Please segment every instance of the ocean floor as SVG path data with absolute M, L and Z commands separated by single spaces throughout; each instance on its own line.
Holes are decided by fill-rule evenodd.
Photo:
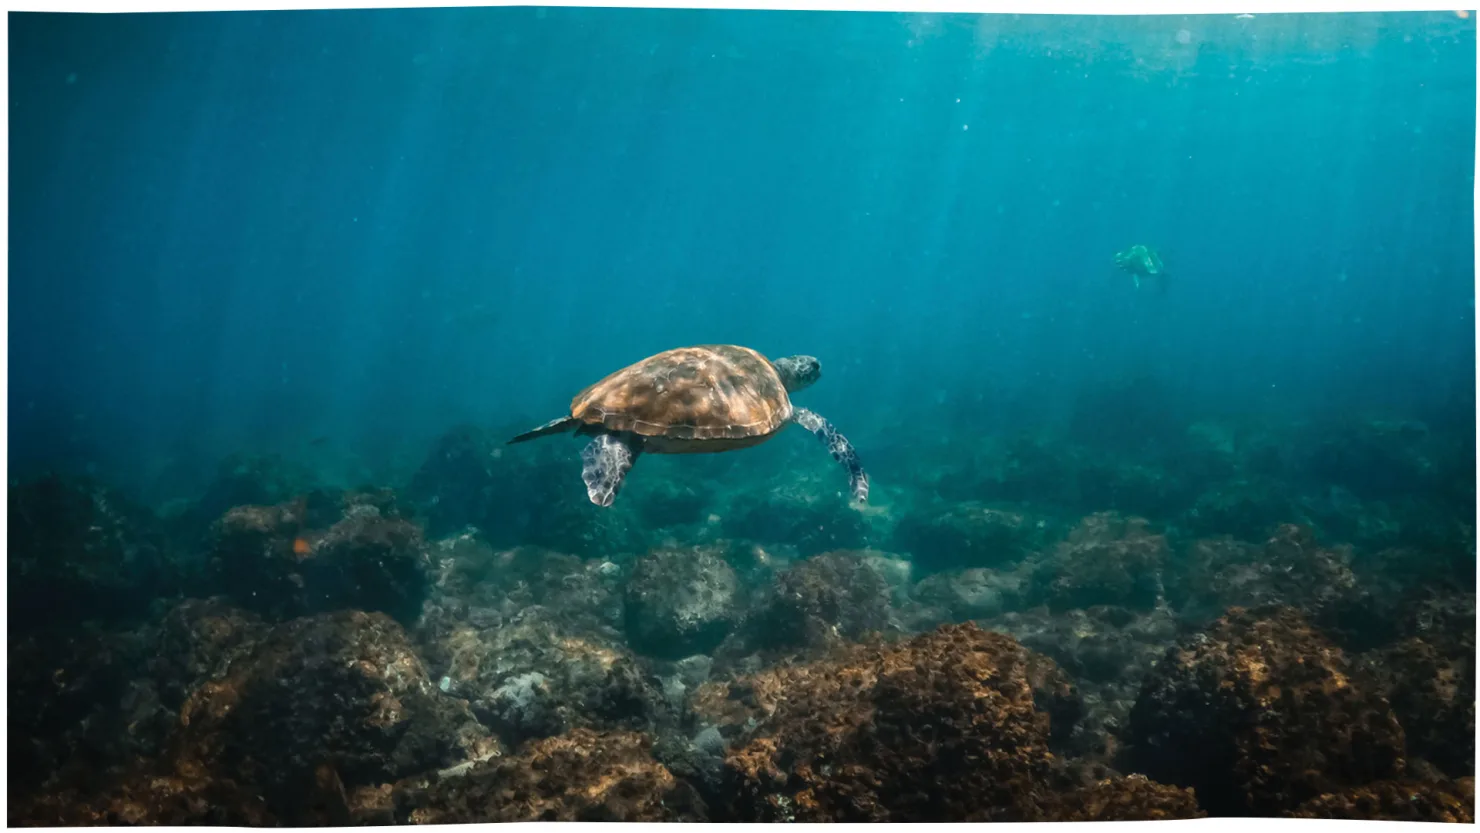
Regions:
M 155 508 L 98 480 L 55 475 L 10 482 L 9 824 L 326 825 L 540 820 L 883 821 L 1127 820 L 1237 815 L 1472 822 L 1475 683 L 1475 438 L 1410 423 L 1350 421 L 1277 427 L 1205 423 L 1110 440 L 1046 434 L 960 444 L 934 437 L 903 450 L 860 446 L 875 484 L 869 507 L 847 505 L 842 471 L 803 434 L 738 454 L 642 460 L 610 510 L 586 502 L 573 440 L 504 447 L 507 432 L 460 426 L 442 437 L 403 483 L 326 489 L 307 465 L 279 458 L 233 457 L 194 499 Z

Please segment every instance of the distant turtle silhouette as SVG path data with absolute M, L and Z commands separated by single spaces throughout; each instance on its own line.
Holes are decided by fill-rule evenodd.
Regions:
M 1136 245 L 1127 250 L 1116 254 L 1114 259 L 1117 266 L 1132 276 L 1136 287 L 1139 289 L 1143 278 L 1155 279 L 1160 289 L 1165 289 L 1166 281 L 1166 272 L 1160 256 L 1153 248 L 1143 245 Z
M 593 438 L 582 452 L 583 478 L 592 504 L 611 506 L 629 470 L 643 452 L 664 454 L 713 453 L 755 446 L 771 438 L 785 426 L 795 422 L 810 431 L 826 445 L 834 459 L 847 469 L 853 500 L 867 502 L 869 480 L 852 445 L 827 420 L 810 410 L 794 407 L 788 395 L 811 385 L 821 377 L 820 363 L 812 356 L 791 356 L 772 361 L 753 349 L 731 345 L 705 345 L 667 350 L 623 368 L 579 392 L 571 402 L 570 413 L 507 441 L 512 444 L 567 431 Z

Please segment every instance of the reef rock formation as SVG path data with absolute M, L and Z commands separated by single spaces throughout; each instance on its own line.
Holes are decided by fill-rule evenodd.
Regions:
M 651 744 L 645 736 L 633 733 L 599 733 L 581 729 L 533 743 L 517 756 L 488 760 L 458 773 L 445 773 L 434 782 L 398 796 L 396 814 L 400 822 L 445 824 L 478 822 L 591 821 L 643 822 L 704 821 L 703 805 L 692 788 L 677 779 L 651 756 Z
M 215 525 L 210 552 L 211 568 L 220 590 L 242 607 L 278 620 L 327 611 L 353 609 L 384 612 L 407 624 L 420 613 L 428 582 L 429 562 L 419 526 L 400 516 L 386 494 L 351 493 L 339 501 L 318 492 L 288 503 L 275 506 L 243 506 L 232 509 Z
M 498 746 L 459 700 L 442 695 L 428 678 L 402 628 L 384 614 L 350 611 L 300 618 L 276 627 L 219 676 L 200 685 L 182 707 L 173 756 L 177 774 L 188 780 L 208 775 L 236 779 L 260 787 L 269 810 L 285 823 L 296 823 L 317 799 L 312 790 L 321 766 L 329 766 L 346 787 L 380 784 L 450 764 L 497 754 Z
M 1009 637 L 966 624 L 946 627 L 897 645 L 874 643 L 846 648 L 837 658 L 805 665 L 781 666 L 730 683 L 705 685 L 696 698 L 696 715 L 735 738 L 724 765 L 732 818 L 763 821 L 910 821 L 1031 820 L 1044 815 L 1036 801 L 1054 766 L 1049 747 L 1050 717 L 1035 707 L 1028 652 Z
M 1318 795 L 1399 775 L 1404 770 L 1404 733 L 1390 705 L 1333 644 L 1291 608 L 1280 608 L 1258 613 L 1235 607 L 1205 632 L 1170 650 L 1149 676 L 1130 715 L 1130 751 L 1134 769 L 1160 781 L 1194 788 L 1202 805 L 1213 815 L 1277 815 Z
M 742 589 L 735 571 L 726 562 L 711 551 L 700 549 L 691 551 L 659 550 L 638 559 L 633 567 L 625 589 L 625 622 L 629 642 L 637 652 L 666 659 L 679 659 L 688 655 L 711 652 L 735 626 L 743 614 Z
M 1164 537 L 1150 531 L 1148 522 L 1141 518 L 1124 518 L 1115 513 L 1097 513 L 1083 519 L 1039 566 L 1036 572 L 1037 597 L 1041 598 L 1056 612 L 1099 605 L 1110 605 L 1142 610 L 1151 610 L 1162 597 L 1161 571 L 1167 558 L 1168 548 Z
M 11 487 L 8 496 L 8 538 L 9 621 L 12 632 L 71 627 L 85 620 L 125 625 L 140 620 L 154 600 L 175 593 L 190 579 L 172 559 L 162 528 L 153 515 L 114 490 L 90 481 L 48 477 Z
M 1017 510 L 990 506 L 972 501 L 952 505 L 943 511 L 925 509 L 910 512 L 901 518 L 895 529 L 893 550 L 910 554 L 916 567 L 924 572 L 981 567 L 999 568 L 1012 565 L 1046 544 L 1048 535 L 1046 523 Z
M 1455 823 L 1474 823 L 1474 781 L 1471 776 L 1451 783 L 1431 783 L 1408 781 L 1385 781 L 1320 795 L 1305 802 L 1287 815 L 1300 818 Z

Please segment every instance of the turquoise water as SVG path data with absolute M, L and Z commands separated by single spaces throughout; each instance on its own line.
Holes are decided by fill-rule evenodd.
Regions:
M 1162 387 L 1153 409 L 1205 414 L 1354 412 L 1470 422 L 1474 381 L 1472 212 L 1475 21 L 1449 13 L 1129 17 L 999 16 L 513 8 L 91 16 L 12 15 L 11 466 L 88 468 L 166 499 L 191 495 L 227 452 L 277 452 L 353 477 L 395 478 L 417 465 L 432 438 L 457 421 L 520 424 L 557 415 L 575 390 L 615 368 L 673 345 L 736 341 L 775 356 L 806 352 L 822 359 L 825 376 L 806 401 L 886 457 L 935 441 L 969 445 L 984 434 L 1066 420 L 1093 387 L 1149 377 Z M 1139 242 L 1157 247 L 1174 277 L 1165 295 L 1136 290 L 1111 256 Z

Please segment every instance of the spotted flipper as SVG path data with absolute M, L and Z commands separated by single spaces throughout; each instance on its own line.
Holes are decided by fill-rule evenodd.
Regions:
M 794 411 L 794 418 L 797 423 L 811 432 L 828 447 L 829 452 L 834 459 L 848 470 L 851 494 L 854 500 L 860 503 L 866 503 L 869 491 L 869 479 L 862 467 L 857 452 L 848 440 L 828 421 L 814 412 L 799 408 Z
M 583 470 L 582 475 L 588 491 L 588 496 L 592 503 L 604 507 L 611 506 L 623 483 L 624 478 L 641 452 L 640 440 L 606 433 L 597 435 L 582 451 Z

